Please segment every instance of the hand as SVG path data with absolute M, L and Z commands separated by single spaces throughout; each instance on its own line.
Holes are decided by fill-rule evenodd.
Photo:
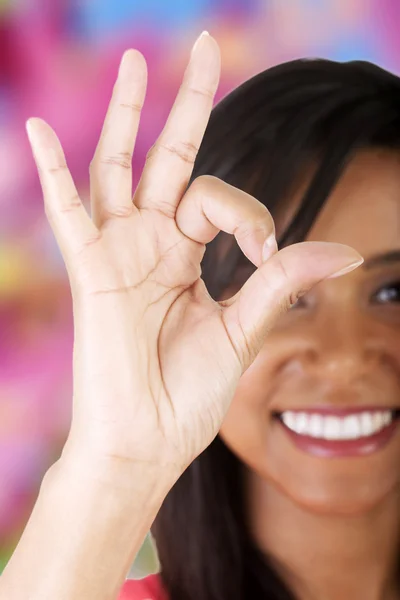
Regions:
M 272 243 L 269 259 L 262 263 L 262 244 L 274 231 L 274 224 L 267 208 L 251 196 L 210 175 L 197 178 L 185 193 L 193 164 L 209 118 L 220 75 L 220 57 L 217 42 L 208 35 L 202 36 L 192 55 L 175 102 L 162 133 L 148 153 L 143 173 L 132 200 L 131 160 L 146 88 L 147 72 L 144 58 L 136 49 L 125 52 L 97 148 L 91 166 L 91 219 L 81 202 L 65 160 L 63 150 L 53 130 L 41 119 L 29 119 L 27 128 L 43 191 L 45 211 L 65 262 L 72 293 L 74 324 L 73 378 L 73 416 L 67 444 L 87 454 L 125 463 L 171 464 L 179 475 L 216 436 L 241 376 L 255 358 L 276 318 L 303 292 L 340 269 L 362 259 L 355 250 L 335 243 L 300 243 L 278 251 Z M 222 230 L 234 235 L 241 249 L 258 268 L 234 298 L 218 303 L 210 297 L 201 276 L 200 264 L 207 244 Z

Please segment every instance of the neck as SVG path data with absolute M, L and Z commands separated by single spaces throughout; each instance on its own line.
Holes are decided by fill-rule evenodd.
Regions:
M 376 507 L 365 513 L 355 516 L 336 516 L 311 512 L 299 506 L 281 492 L 253 473 L 249 473 L 246 489 L 250 532 L 257 545 L 272 561 L 280 575 L 299 600 L 398 600 L 398 572 L 400 520 L 398 495 L 393 494 Z

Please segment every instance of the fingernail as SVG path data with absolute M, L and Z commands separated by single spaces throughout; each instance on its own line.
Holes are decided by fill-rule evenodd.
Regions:
M 191 55 L 192 57 L 194 53 L 198 47 L 200 42 L 204 37 L 209 35 L 208 31 L 204 30 L 197 39 L 194 44 L 191 51 Z
M 343 275 L 352 271 L 362 264 L 365 261 L 362 257 L 361 260 L 359 260 L 353 263 L 348 266 L 343 268 L 329 276 L 325 279 L 330 279 L 338 277 Z
M 278 248 L 276 240 L 274 233 L 272 233 L 266 240 L 264 243 L 262 251 L 262 261 L 264 262 L 270 258 L 270 257 L 278 251 Z

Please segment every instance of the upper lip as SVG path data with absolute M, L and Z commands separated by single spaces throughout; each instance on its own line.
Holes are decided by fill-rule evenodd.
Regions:
M 274 389 L 270 397 L 269 409 L 275 413 L 281 413 L 285 411 L 291 411 L 337 415 L 338 416 L 358 413 L 390 410 L 394 411 L 400 409 L 398 384 L 390 378 L 376 378 L 367 380 L 359 380 L 351 385 L 334 385 L 330 382 L 312 379 L 287 380 Z

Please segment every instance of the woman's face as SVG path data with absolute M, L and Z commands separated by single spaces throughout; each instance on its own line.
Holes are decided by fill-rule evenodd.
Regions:
M 222 439 L 250 470 L 267 483 L 273 485 L 299 505 L 318 512 L 357 513 L 371 508 L 395 491 L 400 482 L 400 433 L 397 419 L 388 424 L 395 410 L 400 406 L 400 153 L 381 150 L 359 152 L 336 186 L 306 239 L 343 243 L 354 247 L 366 260 L 362 266 L 347 275 L 320 283 L 279 319 L 253 364 L 242 376 L 220 432 Z M 238 290 L 239 285 L 232 285 L 220 299 L 231 297 Z M 285 221 L 284 217 L 276 220 L 277 230 Z M 291 209 L 296 207 L 298 199 L 292 198 Z

